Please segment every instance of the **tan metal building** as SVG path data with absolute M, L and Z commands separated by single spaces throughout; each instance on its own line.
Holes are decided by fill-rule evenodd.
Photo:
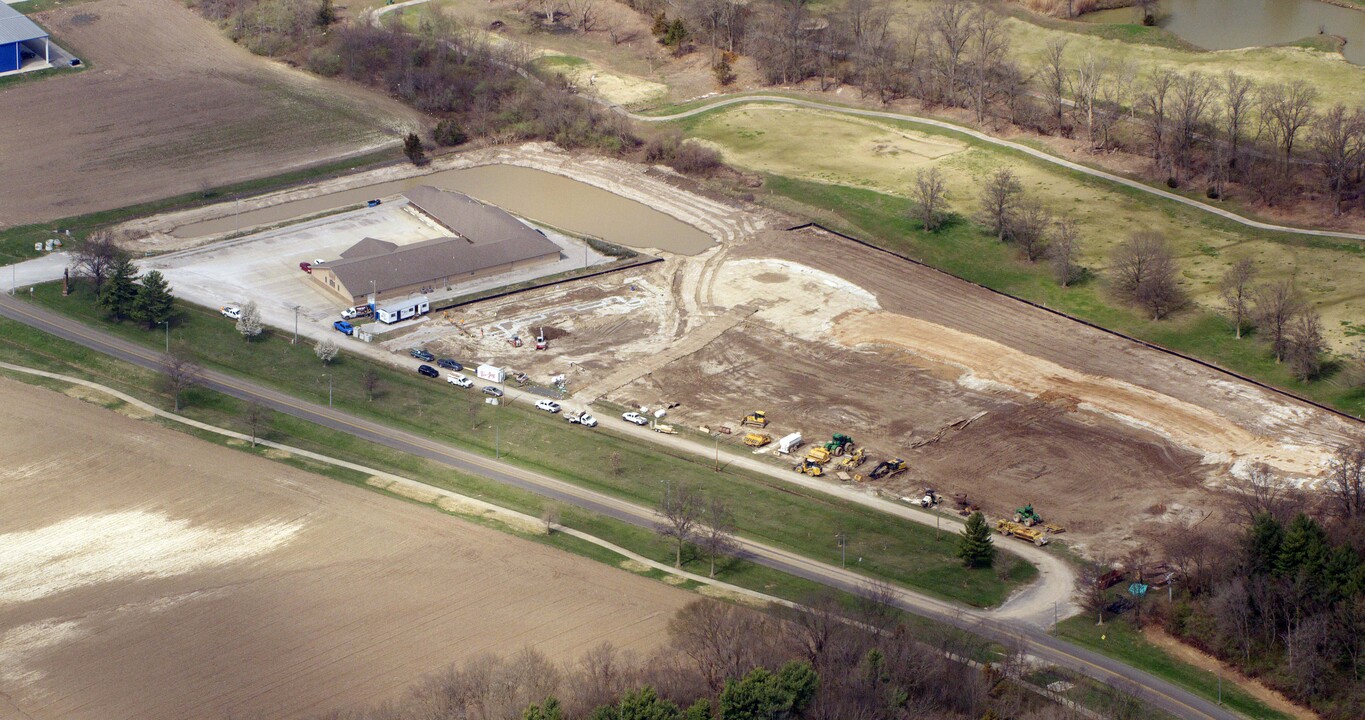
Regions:
M 402 246 L 374 238 L 365 238 L 342 253 L 340 259 L 313 266 L 312 278 L 347 305 L 358 305 L 369 301 L 372 294 L 374 302 L 437 291 L 466 280 L 554 262 L 560 259 L 559 247 L 539 233 L 500 209 L 461 194 L 424 186 L 403 193 L 408 202 L 404 209 L 438 230 L 453 235 Z

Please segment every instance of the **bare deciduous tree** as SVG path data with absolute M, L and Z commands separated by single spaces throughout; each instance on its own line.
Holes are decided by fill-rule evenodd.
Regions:
M 936 167 L 917 171 L 915 184 L 912 190 L 912 199 L 914 203 L 916 215 L 926 232 L 935 232 L 940 228 L 943 222 L 946 188 L 940 172 Z
M 1219 286 L 1220 295 L 1227 306 L 1234 325 L 1235 337 L 1240 339 L 1243 331 L 1247 326 L 1251 316 L 1253 291 L 1252 284 L 1256 275 L 1255 264 L 1248 258 L 1241 258 L 1223 274 Z
M 1184 295 L 1178 284 L 1178 268 L 1169 245 L 1162 234 L 1152 231 L 1143 231 L 1134 234 L 1116 249 L 1113 259 L 1113 272 L 1114 286 L 1119 295 L 1146 308 L 1154 319 L 1161 319 L 1184 303 Z
M 243 419 L 249 430 L 251 438 L 251 444 L 253 448 L 257 445 L 258 438 L 262 436 L 270 423 L 272 414 L 270 409 L 256 401 L 250 401 L 244 412 Z
M 90 234 L 80 246 L 72 253 L 73 273 L 79 277 L 84 277 L 90 279 L 94 291 L 98 293 L 113 267 L 124 254 L 114 241 L 113 234 L 106 230 L 100 230 Z
M 1285 176 L 1290 172 L 1294 146 L 1299 132 L 1312 122 L 1315 115 L 1314 106 L 1318 92 L 1300 78 L 1289 83 L 1264 86 L 1260 94 L 1260 110 L 1262 122 L 1282 151 L 1282 171 Z
M 1001 88 L 1002 66 L 1006 63 L 1009 44 L 1000 16 L 993 12 L 979 8 L 972 16 L 969 22 L 970 39 L 968 52 L 971 74 L 971 97 L 974 114 L 978 123 L 984 122 L 988 109 Z
M 1319 170 L 1323 177 L 1325 193 L 1331 198 L 1334 216 L 1342 215 L 1342 200 L 1349 190 L 1352 178 L 1359 176 L 1365 149 L 1365 113 L 1358 109 L 1348 112 L 1344 105 L 1338 103 L 1320 117 L 1310 128 L 1309 142 Z
M 584 33 L 589 33 L 595 28 L 599 18 L 597 0 L 567 0 L 568 12 L 576 28 Z
M 671 540 L 675 547 L 675 567 L 681 567 L 683 548 L 695 539 L 704 507 L 703 498 L 696 488 L 687 483 L 679 482 L 668 487 L 660 504 L 658 512 L 662 519 L 656 526 L 656 532 L 661 536 Z
M 1019 203 L 1009 219 L 1007 237 L 1024 251 L 1026 259 L 1031 263 L 1043 256 L 1046 250 L 1049 231 L 1052 221 L 1050 212 L 1037 199 L 1028 199 Z
M 941 101 L 950 105 L 958 105 L 964 57 L 971 37 L 971 18 L 974 6 L 965 0 L 944 0 L 930 7 L 928 23 L 937 51 L 935 58 L 935 71 L 939 78 L 938 94 Z
M 202 379 L 202 368 L 185 353 L 178 349 L 174 349 L 171 353 L 167 355 L 162 365 L 162 383 L 166 392 L 172 396 L 175 412 L 179 412 L 181 396 L 187 390 L 199 384 Z
M 1197 71 L 1176 79 L 1172 94 L 1172 159 L 1178 182 L 1192 172 L 1195 145 L 1203 130 L 1206 113 L 1214 95 L 1215 87 L 1205 76 Z
M 1098 624 L 1103 624 L 1104 620 L 1103 610 L 1109 603 L 1108 589 L 1104 586 L 1103 579 L 1112 569 L 1111 564 L 1103 559 L 1084 562 L 1078 569 L 1075 582 L 1076 600 L 1083 609 L 1096 614 Z
M 1294 318 L 1308 308 L 1295 288 L 1292 280 L 1286 279 L 1257 289 L 1255 296 L 1255 318 L 1260 331 L 1270 343 L 1275 354 L 1277 363 L 1284 360 L 1288 346 L 1288 328 Z
M 1039 72 L 1043 88 L 1043 97 L 1051 111 L 1053 121 L 1059 129 L 1064 122 L 1065 95 L 1069 74 L 1066 63 L 1065 50 L 1068 44 L 1067 39 L 1054 39 L 1049 42 L 1044 51 L 1043 62 Z
M 1265 463 L 1257 463 L 1251 467 L 1245 476 L 1231 476 L 1228 485 L 1236 491 L 1236 498 L 1244 525 L 1250 527 L 1258 516 L 1265 514 L 1287 522 L 1292 508 L 1290 485 Z
M 1288 325 L 1286 333 L 1286 358 L 1294 375 L 1302 381 L 1310 381 L 1318 376 L 1323 366 L 1323 356 L 1327 349 L 1327 345 L 1323 335 L 1320 316 L 1312 309 L 1305 309 L 1296 315 Z
M 381 377 L 377 371 L 371 368 L 366 370 L 362 377 L 362 386 L 367 396 L 367 400 L 372 402 L 380 390 L 382 382 Z
M 560 525 L 562 514 L 560 504 L 551 502 L 546 504 L 541 514 L 540 519 L 545 528 L 547 534 L 551 534 L 556 526 Z
M 1226 71 L 1220 82 L 1223 136 L 1230 149 L 1226 157 L 1233 163 L 1238 156 L 1239 144 L 1245 131 L 1254 98 L 1254 85 L 1251 80 L 1232 71 Z
M 1075 278 L 1079 271 L 1077 260 L 1080 254 L 1080 240 L 1074 221 L 1067 217 L 1061 217 L 1054 223 L 1048 250 L 1048 255 L 1054 276 L 1059 285 L 1066 288 Z
M 1001 167 L 991 176 L 982 191 L 981 202 L 982 206 L 981 215 L 983 224 L 987 224 L 996 235 L 998 241 L 1004 241 L 1019 196 L 1022 191 L 1022 187 L 1012 170 L 1007 167 Z
M 1144 111 L 1143 116 L 1147 126 L 1150 154 L 1159 169 L 1166 170 L 1169 162 L 1169 152 L 1172 94 L 1178 78 L 1175 72 L 1165 69 L 1159 69 L 1152 73 L 1140 94 L 1139 103 Z
M 1341 447 L 1329 462 L 1329 473 L 1326 485 L 1338 515 L 1346 520 L 1354 520 L 1365 517 L 1365 440 L 1356 444 Z
M 1070 85 L 1076 111 L 1081 115 L 1085 125 L 1088 139 L 1093 145 L 1097 137 L 1096 126 L 1096 116 L 1100 99 L 1100 90 L 1110 72 L 1110 66 L 1106 60 L 1087 55 L 1078 65 L 1070 77 Z
M 703 509 L 701 525 L 697 532 L 698 544 L 707 556 L 710 564 L 709 576 L 715 578 L 717 559 L 732 556 L 740 549 L 734 535 L 736 528 L 734 516 L 728 504 L 718 498 L 711 498 L 706 501 Z

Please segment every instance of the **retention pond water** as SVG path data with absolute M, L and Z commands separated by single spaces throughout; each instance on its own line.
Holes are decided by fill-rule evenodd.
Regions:
M 1342 54 L 1352 63 L 1365 65 L 1365 12 L 1341 7 L 1317 0 L 1159 0 L 1159 25 L 1191 43 L 1206 49 L 1216 50 L 1285 44 L 1324 32 L 1347 38 Z M 1131 24 L 1139 22 L 1137 9 L 1130 7 L 1087 13 L 1080 18 L 1084 21 L 1115 24 Z
M 671 216 L 640 203 L 590 185 L 563 176 L 534 169 L 507 165 L 489 165 L 446 171 L 319 196 L 176 228 L 172 233 L 175 237 L 190 238 L 235 231 L 242 228 L 279 224 L 295 218 L 306 217 L 398 193 L 422 185 L 461 192 L 528 219 L 578 234 L 599 238 L 611 243 L 639 249 L 652 248 L 692 256 L 716 245 L 708 234 Z

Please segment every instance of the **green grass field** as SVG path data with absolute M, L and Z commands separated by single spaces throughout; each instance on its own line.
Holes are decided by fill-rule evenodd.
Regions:
M 1177 660 L 1162 649 L 1146 641 L 1138 630 L 1126 619 L 1109 620 L 1102 626 L 1097 625 L 1093 617 L 1086 615 L 1071 618 L 1059 624 L 1059 635 L 1063 638 L 1161 678 L 1215 702 L 1219 696 L 1219 679 L 1217 675 Z M 1229 679 L 1225 678 L 1221 682 L 1221 694 L 1223 705 L 1244 716 L 1261 720 L 1288 720 L 1289 716 L 1266 705 Z
M 525 399 L 494 408 L 484 404 L 482 395 L 347 355 L 325 368 L 306 345 L 290 346 L 288 333 L 272 332 L 248 344 L 234 330 L 231 322 L 206 309 L 182 305 L 171 330 L 172 344 L 189 348 L 208 365 L 244 375 L 309 400 L 326 402 L 330 374 L 337 407 L 489 455 L 499 454 L 508 461 L 646 506 L 657 506 L 669 483 L 689 482 L 733 506 L 743 535 L 830 562 L 840 561 L 835 536 L 842 531 L 849 535 L 848 557 L 850 569 L 942 597 L 981 607 L 1000 604 L 1012 588 L 1035 577 L 1035 567 L 1015 561 L 1002 571 L 962 569 L 954 556 L 952 537 L 936 542 L 934 530 L 868 508 L 792 487 L 778 480 L 733 469 L 717 473 L 711 464 L 694 456 L 677 454 L 600 429 L 590 433 L 530 407 Z M 37 302 L 93 323 L 102 322 L 83 288 L 63 299 L 57 285 L 38 287 Z M 164 332 L 126 323 L 110 326 L 115 333 L 156 348 L 164 347 Z M 372 403 L 365 397 L 360 377 L 371 367 L 382 375 L 384 390 Z

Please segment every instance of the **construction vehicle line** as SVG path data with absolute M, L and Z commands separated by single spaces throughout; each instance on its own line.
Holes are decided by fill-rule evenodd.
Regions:
M 212 370 L 204 369 L 205 385 L 242 399 L 261 400 L 292 415 L 383 444 L 394 443 L 422 451 L 422 455 L 460 470 L 479 469 L 484 477 L 605 514 L 637 526 L 652 527 L 654 514 L 640 506 L 449 446 L 404 431 L 357 418 Z M 1175 696 L 1163 687 L 1189 694 L 1164 681 L 1114 659 L 1113 664 L 1130 672 L 1129 676 L 1065 649 L 1065 642 L 1021 628 L 1014 628 L 990 617 L 986 612 L 956 607 L 947 602 L 893 585 L 898 607 L 969 631 L 985 628 L 999 640 L 1023 639 L 1035 654 L 1061 659 L 1099 682 L 1118 678 L 1133 683 L 1145 694 L 1161 700 L 1170 707 L 1180 708 L 1214 720 L 1229 720 L 1236 716 L 1211 714 Z M 148 369 L 158 369 L 165 355 L 48 311 L 40 312 L 23 302 L 0 294 L 0 313 L 109 355 L 130 359 Z M 759 564 L 853 593 L 866 593 L 871 578 L 762 543 L 740 538 L 745 554 Z

